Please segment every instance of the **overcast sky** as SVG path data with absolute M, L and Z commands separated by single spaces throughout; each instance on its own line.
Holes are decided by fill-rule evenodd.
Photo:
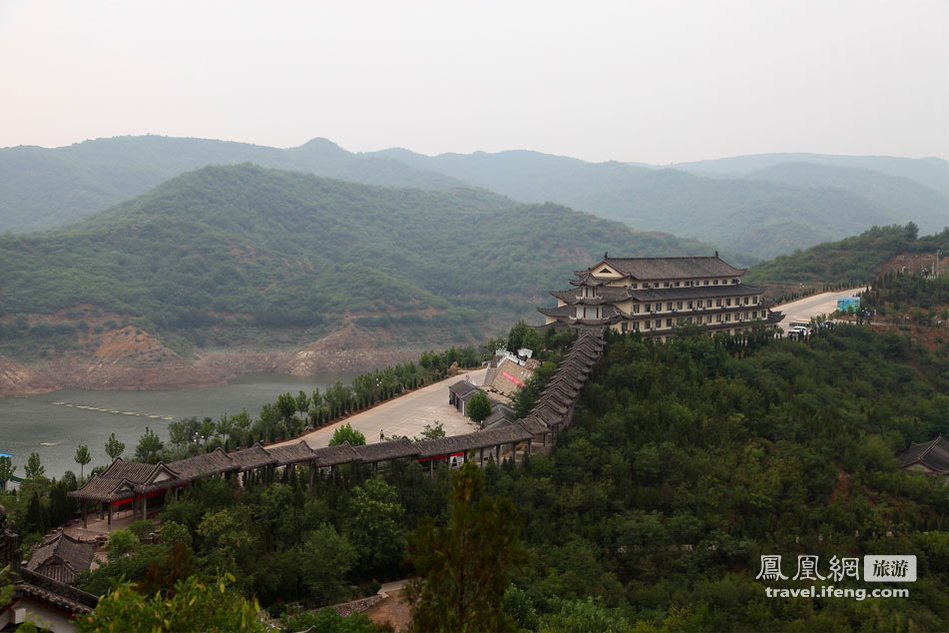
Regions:
M 662 164 L 753 153 L 804 151 L 822 153 L 949 157 L 949 0 L 875 0 L 527 1 L 382 0 L 378 1 L 90 1 L 0 0 L 0 147 L 28 144 L 55 147 L 92 138 L 145 133 L 235 140 L 279 147 L 297 146 L 314 137 L 326 137 L 355 152 L 402 146 L 425 154 L 530 149 L 596 161 L 612 159 Z

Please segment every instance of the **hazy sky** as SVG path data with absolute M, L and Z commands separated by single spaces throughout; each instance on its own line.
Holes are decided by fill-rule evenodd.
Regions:
M 586 159 L 667 163 L 742 154 L 786 151 L 949 157 L 949 0 L 734 0 L 609 2 L 400 0 L 287 2 L 0 0 L 0 147 L 23 144 L 59 146 L 91 138 L 144 133 L 226 139 L 288 148 L 322 135 L 355 152 L 401 146 L 428 154 L 528 148 Z

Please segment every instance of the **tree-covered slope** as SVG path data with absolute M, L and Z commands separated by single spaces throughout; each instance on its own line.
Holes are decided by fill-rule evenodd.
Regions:
M 935 253 L 938 248 L 945 254 L 949 248 L 949 228 L 938 234 L 919 237 L 917 226 L 910 224 L 905 226 L 875 226 L 859 235 L 835 242 L 821 244 L 804 251 L 778 257 L 750 268 L 744 279 L 750 283 L 771 284 L 794 283 L 825 283 L 832 284 L 850 281 L 860 283 L 872 280 L 880 271 L 882 266 L 899 254 L 906 253 Z
M 434 171 L 525 201 L 553 200 L 637 227 L 695 237 L 763 259 L 857 233 L 877 224 L 916 222 L 928 230 L 940 230 L 939 209 L 949 216 L 949 201 L 919 185 L 897 188 L 897 196 L 881 197 L 871 179 L 849 187 L 834 187 L 808 182 L 775 182 L 737 177 L 711 179 L 676 169 L 655 169 L 614 162 L 593 164 L 569 158 L 524 151 L 424 156 L 400 148 L 376 153 L 422 169 Z M 895 179 L 889 178 L 891 190 Z
M 949 225 L 949 197 L 908 178 L 889 175 L 863 168 L 841 167 L 802 162 L 780 164 L 750 173 L 745 177 L 750 180 L 760 180 L 802 187 L 822 189 L 828 188 L 841 189 L 863 197 L 887 209 L 912 214 L 911 218 L 925 232 L 935 232 Z
M 17 315 L 47 315 L 40 320 L 63 321 L 80 305 L 138 320 L 134 323 L 154 332 L 188 335 L 197 328 L 222 327 L 252 338 L 257 328 L 290 327 L 320 333 L 353 321 L 372 329 L 410 324 L 422 338 L 428 328 L 455 328 L 458 340 L 482 337 L 510 319 L 533 314 L 533 306 L 547 301 L 546 291 L 562 287 L 577 267 L 591 264 L 604 250 L 641 255 L 708 253 L 713 247 L 658 234 L 635 232 L 624 226 L 554 205 L 518 205 L 486 191 L 459 189 L 437 192 L 367 186 L 247 165 L 205 168 L 179 176 L 140 197 L 62 230 L 0 238 L 0 319 L 9 337 L 26 333 L 15 325 Z
M 54 149 L 24 146 L 0 149 L 0 231 L 20 232 L 53 227 L 69 223 L 141 194 L 164 181 L 185 172 L 205 166 L 251 162 L 268 167 L 300 171 L 361 183 L 429 189 L 442 189 L 463 184 L 444 175 L 421 171 L 391 159 L 353 154 L 324 139 L 315 139 L 300 147 L 284 149 L 213 140 L 156 136 L 140 136 L 92 140 Z

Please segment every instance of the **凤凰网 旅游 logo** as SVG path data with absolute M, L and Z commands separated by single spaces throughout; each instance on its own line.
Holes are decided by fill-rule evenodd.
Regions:
M 797 580 L 821 581 L 828 580 L 839 582 L 847 579 L 860 580 L 862 569 L 864 582 L 915 582 L 917 578 L 917 559 L 915 555 L 867 555 L 862 558 L 832 556 L 823 567 L 819 555 L 798 555 L 794 576 L 785 575 L 781 554 L 763 554 L 761 558 L 761 565 L 756 579 L 764 581 Z
M 861 557 L 845 557 L 831 556 L 823 565 L 819 555 L 798 555 L 793 575 L 789 564 L 786 575 L 781 555 L 775 554 L 761 555 L 761 565 L 756 579 L 763 582 L 778 582 L 785 587 L 765 587 L 766 596 L 774 598 L 852 598 L 858 600 L 869 598 L 909 598 L 909 589 L 876 585 L 876 589 L 856 586 L 860 581 L 872 583 L 896 583 L 915 582 L 917 578 L 917 560 L 915 555 L 868 555 Z M 797 586 L 787 586 L 789 582 L 798 581 Z M 843 588 L 834 583 L 843 583 Z M 800 581 L 809 583 L 801 586 Z

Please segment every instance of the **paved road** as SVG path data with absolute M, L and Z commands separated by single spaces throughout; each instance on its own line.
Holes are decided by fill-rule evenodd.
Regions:
M 836 311 L 836 300 L 838 296 L 855 296 L 864 291 L 866 287 L 859 287 L 846 290 L 822 293 L 773 307 L 772 310 L 784 312 L 785 318 L 778 324 L 786 333 L 789 328 L 789 321 L 808 321 L 812 318 L 821 315 L 828 315 Z
M 292 444 L 304 440 L 313 448 L 327 447 L 337 425 L 348 423 L 364 434 L 368 444 L 378 442 L 381 430 L 388 436 L 395 435 L 413 437 L 418 436 L 426 425 L 441 422 L 447 435 L 460 435 L 478 430 L 478 426 L 448 403 L 448 386 L 466 377 L 479 386 L 483 381 L 485 370 L 481 369 L 461 374 L 388 401 L 373 408 L 353 415 L 344 420 L 318 429 L 297 438 L 276 445 Z

